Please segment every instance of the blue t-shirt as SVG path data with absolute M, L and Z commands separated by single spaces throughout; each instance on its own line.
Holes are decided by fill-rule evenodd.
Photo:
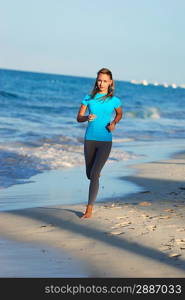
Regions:
M 121 106 L 121 102 L 119 98 L 115 96 L 104 99 L 101 99 L 102 95 L 103 96 L 107 94 L 103 94 L 97 93 L 95 97 L 91 98 L 90 94 L 85 96 L 81 103 L 87 106 L 88 108 L 89 114 L 94 114 L 97 116 L 96 117 L 93 121 L 89 121 L 86 130 L 85 136 L 85 140 L 107 141 L 112 141 L 112 132 L 109 131 L 106 127 L 111 121 L 112 115 L 115 109 L 116 107 L 116 109 Z

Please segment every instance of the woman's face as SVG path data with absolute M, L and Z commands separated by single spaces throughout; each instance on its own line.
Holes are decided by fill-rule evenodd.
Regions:
M 108 91 L 108 87 L 111 85 L 112 81 L 113 80 L 111 80 L 109 75 L 100 73 L 97 78 L 97 82 L 98 88 L 100 93 L 107 93 Z

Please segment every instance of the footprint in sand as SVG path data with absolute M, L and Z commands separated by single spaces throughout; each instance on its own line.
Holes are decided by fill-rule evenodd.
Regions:
M 185 239 L 175 239 L 175 242 L 178 244 L 184 244 L 185 243 Z
M 173 253 L 169 254 L 169 257 L 171 258 L 175 258 L 181 256 L 181 254 L 179 253 Z
M 166 248 L 166 250 L 171 250 L 174 246 L 175 239 L 173 238 L 170 239 L 170 240 L 164 243 L 161 243 L 161 247 L 159 248 Z
M 113 229 L 119 228 L 120 227 L 124 227 L 129 225 L 133 223 L 131 222 L 121 222 L 123 223 L 118 223 L 111 227 Z
M 149 231 L 144 231 L 146 232 L 141 232 L 141 235 L 144 235 L 149 233 Z
M 159 247 L 159 250 L 162 251 L 167 251 L 172 249 L 172 247 L 170 246 L 163 246 Z
M 113 232 L 109 232 L 106 234 L 111 235 L 120 235 L 126 233 L 122 231 L 111 231 Z
M 40 229 L 43 233 L 43 231 L 46 232 L 53 231 L 53 228 L 51 228 L 55 225 L 51 224 L 46 224 L 48 225 L 43 225 L 39 226 L 39 231 Z
M 175 211 L 173 209 L 168 208 L 166 209 L 165 209 L 162 211 L 169 212 L 173 213 Z
M 176 239 L 175 241 L 178 246 L 180 246 L 181 251 L 182 250 L 185 250 L 185 239 Z
M 182 228 L 177 228 L 176 231 L 181 232 L 185 231 L 185 228 L 181 227 Z
M 157 227 L 156 225 L 151 225 L 146 227 L 151 231 L 155 231 Z
M 109 209 L 112 208 L 122 208 L 122 206 L 117 205 L 113 203 L 110 205 L 104 205 L 103 207 L 108 209 L 109 207 Z
M 140 202 L 139 205 L 142 206 L 149 206 L 153 204 L 151 202 L 143 201 L 144 202 Z
M 170 219 L 172 217 L 169 215 L 163 215 L 162 217 L 162 215 L 158 218 L 161 219 Z

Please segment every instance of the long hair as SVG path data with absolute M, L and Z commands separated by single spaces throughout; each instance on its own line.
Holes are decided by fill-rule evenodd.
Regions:
M 113 78 L 112 73 L 109 69 L 105 68 L 100 69 L 97 73 L 97 75 L 93 90 L 92 89 L 90 96 L 91 94 L 91 98 L 94 98 L 99 91 L 98 88 L 97 82 L 99 74 L 105 74 L 109 76 L 112 81 L 112 82 L 108 88 L 108 93 L 100 98 L 102 99 L 100 100 L 104 100 L 109 97 L 113 97 L 114 93 L 114 82 Z

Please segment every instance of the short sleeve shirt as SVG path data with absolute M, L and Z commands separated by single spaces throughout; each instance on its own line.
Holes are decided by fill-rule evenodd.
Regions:
M 113 113 L 118 108 L 122 106 L 121 101 L 118 97 L 115 96 L 104 99 L 101 98 L 106 94 L 103 94 L 97 93 L 93 99 L 89 94 L 85 96 L 81 103 L 87 106 L 89 114 L 94 114 L 97 116 L 96 117 L 93 121 L 89 121 L 86 130 L 85 136 L 85 140 L 107 141 L 112 141 L 112 132 L 109 131 L 106 127 L 111 121 Z

